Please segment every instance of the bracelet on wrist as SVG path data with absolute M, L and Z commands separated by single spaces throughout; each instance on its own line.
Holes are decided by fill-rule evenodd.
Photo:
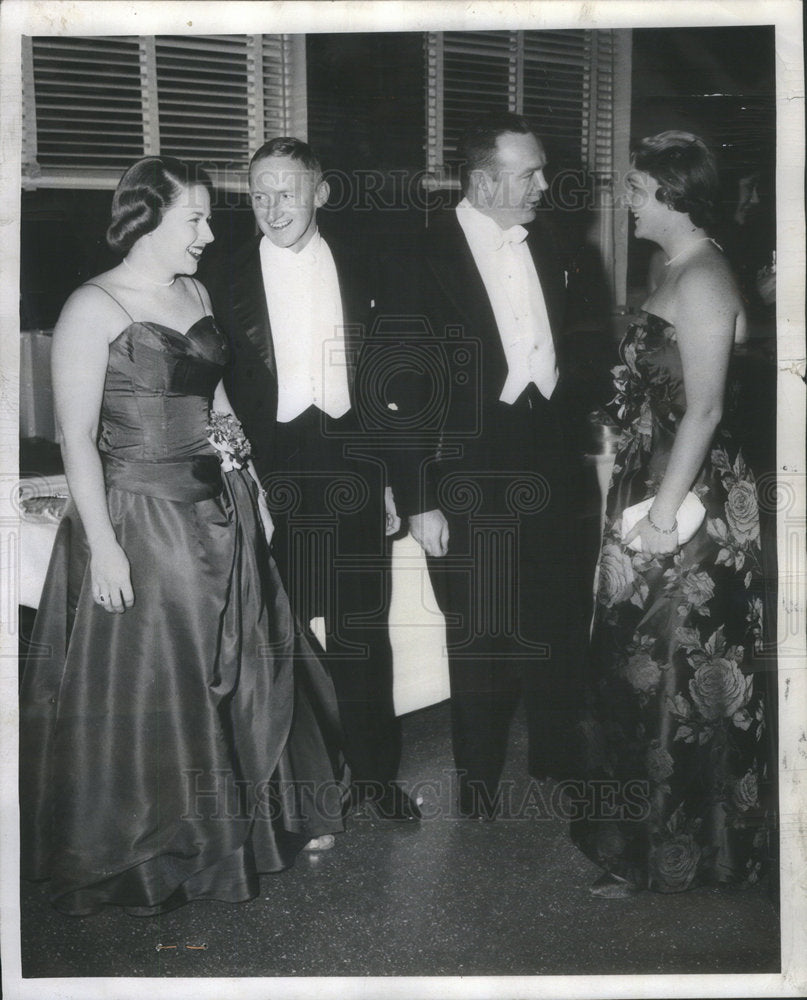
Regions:
M 670 535 L 678 531 L 678 526 L 677 519 L 674 519 L 672 526 L 668 529 L 664 529 L 658 526 L 652 519 L 649 509 L 646 517 L 651 527 L 657 532 L 664 535 Z

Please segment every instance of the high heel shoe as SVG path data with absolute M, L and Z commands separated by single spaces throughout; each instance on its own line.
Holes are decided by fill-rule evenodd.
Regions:
M 624 878 L 609 872 L 604 872 L 589 888 L 589 892 L 593 895 L 601 898 L 616 899 L 628 898 L 635 895 L 641 891 L 639 886 Z

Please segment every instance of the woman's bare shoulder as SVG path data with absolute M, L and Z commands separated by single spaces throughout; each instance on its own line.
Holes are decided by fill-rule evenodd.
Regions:
M 717 309 L 722 312 L 740 312 L 743 308 L 742 299 L 731 268 L 722 253 L 716 250 L 694 262 L 683 270 L 678 280 L 678 298 L 690 311 Z
M 105 335 L 108 342 L 115 338 L 125 325 L 128 315 L 118 300 L 115 291 L 115 282 L 112 270 L 91 279 L 74 290 L 63 306 L 54 333 L 74 337 Z
M 111 297 L 115 299 L 117 286 L 116 273 L 118 269 L 114 268 L 88 279 L 84 284 L 77 287 L 69 297 L 66 304 L 86 302 L 94 302 L 111 301 Z
M 211 298 L 206 287 L 198 278 L 188 275 L 179 275 L 177 279 L 186 289 L 190 297 L 195 299 L 201 298 L 203 305 L 208 312 L 212 312 Z

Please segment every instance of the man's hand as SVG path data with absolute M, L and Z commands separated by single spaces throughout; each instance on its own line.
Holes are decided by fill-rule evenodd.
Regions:
M 409 529 L 412 536 L 421 546 L 428 556 L 439 557 L 446 555 L 448 549 L 449 535 L 448 523 L 441 510 L 437 509 L 409 516 Z

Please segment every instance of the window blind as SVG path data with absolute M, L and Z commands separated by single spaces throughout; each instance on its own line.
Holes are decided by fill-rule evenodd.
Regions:
M 615 103 L 615 86 L 617 51 L 617 36 L 615 31 L 587 31 L 587 58 L 589 70 L 585 80 L 583 157 L 592 173 L 601 181 L 611 180 L 614 171 Z
M 26 135 L 30 138 L 24 166 L 42 168 L 52 166 L 120 169 L 144 152 L 144 145 L 140 46 L 137 37 L 51 38 L 31 39 L 32 72 L 29 79 L 34 88 L 33 101 L 24 102 L 26 117 Z
M 246 35 L 195 37 L 169 36 L 155 38 L 156 89 L 158 112 L 160 153 L 212 165 L 245 168 L 249 158 L 249 112 L 250 62 Z
M 613 116 L 613 71 L 614 41 L 612 31 L 554 30 L 550 31 L 441 32 L 427 34 L 427 168 L 439 181 L 453 183 L 456 177 L 458 138 L 468 118 L 485 111 L 510 110 L 529 118 L 544 141 L 553 163 L 585 166 L 603 176 L 611 171 L 611 128 Z
M 542 31 L 525 33 L 524 48 L 524 95 L 522 112 L 540 135 L 553 163 L 578 164 L 585 160 L 587 149 L 586 122 L 589 102 L 593 96 L 589 84 L 589 48 L 587 36 L 591 32 L 579 31 Z
M 23 183 L 25 187 L 48 186 L 113 187 L 122 169 L 139 156 L 160 153 L 206 164 L 219 187 L 240 189 L 245 186 L 247 165 L 252 151 L 270 135 L 287 132 L 293 116 L 299 131 L 301 110 L 293 95 L 295 62 L 305 58 L 303 46 L 295 45 L 289 35 L 201 35 L 193 36 L 89 37 L 23 38 Z
M 275 136 L 292 134 L 304 138 L 292 123 L 296 108 L 292 106 L 292 99 L 299 105 L 299 95 L 294 94 L 293 85 L 295 67 L 292 41 L 289 35 L 262 35 L 261 80 L 263 135 L 257 145 Z

